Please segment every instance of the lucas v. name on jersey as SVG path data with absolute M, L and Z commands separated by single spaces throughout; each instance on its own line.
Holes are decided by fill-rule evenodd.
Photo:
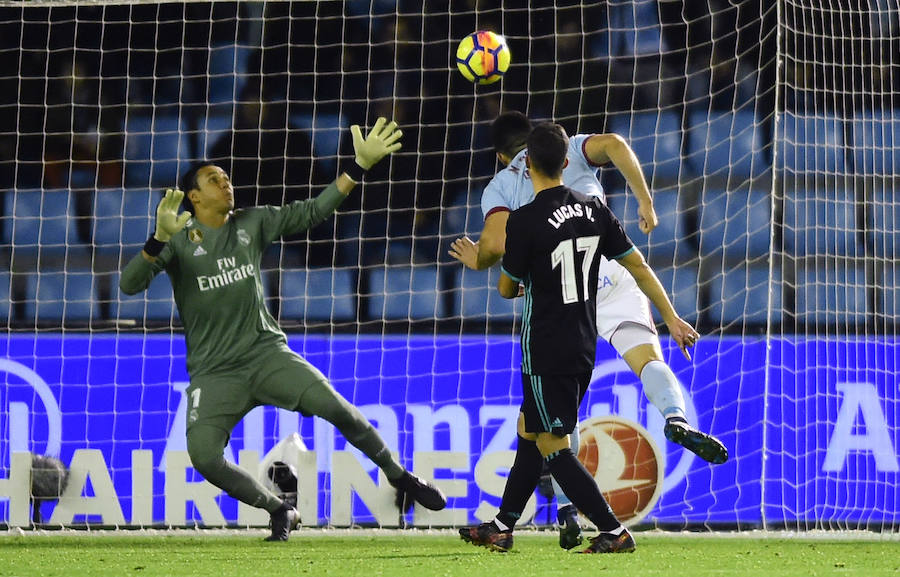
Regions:
M 563 205 L 556 209 L 551 216 L 547 220 L 554 229 L 558 229 L 566 220 L 579 217 L 586 218 L 594 223 L 593 213 L 593 209 L 589 206 L 576 203 Z

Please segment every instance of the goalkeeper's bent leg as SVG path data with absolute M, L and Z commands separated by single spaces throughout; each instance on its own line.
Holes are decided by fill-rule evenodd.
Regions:
M 399 479 L 406 471 L 396 460 L 378 432 L 358 409 L 344 398 L 327 382 L 319 382 L 310 386 L 304 394 L 297 409 L 300 413 L 316 415 L 333 424 L 350 443 L 364 454 L 385 472 L 386 477 L 390 480 Z
M 225 460 L 224 451 L 228 438 L 228 433 L 219 427 L 200 423 L 189 427 L 187 434 L 187 448 L 193 467 L 208 481 L 234 498 L 249 505 L 264 509 L 270 513 L 276 511 L 282 504 L 282 500 L 269 491 L 247 472 Z

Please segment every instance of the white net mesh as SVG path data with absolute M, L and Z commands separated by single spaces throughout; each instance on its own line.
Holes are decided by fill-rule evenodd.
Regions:
M 638 230 L 636 201 L 612 167 L 600 171 L 611 207 L 661 279 L 680 314 L 705 335 L 687 364 L 663 335 L 663 349 L 686 390 L 692 420 L 726 442 L 731 461 L 713 468 L 662 438 L 662 419 L 644 399 L 639 382 L 604 343 L 599 346 L 595 381 L 582 408 L 584 417 L 612 413 L 639 423 L 656 439 L 665 459 L 661 496 L 643 522 L 662 527 L 769 526 L 894 529 L 898 513 L 898 395 L 894 375 L 896 291 L 894 189 L 898 12 L 885 2 L 866 9 L 812 8 L 801 2 L 560 2 L 540 8 L 521 2 L 449 4 L 378 0 L 370 2 L 110 3 L 0 2 L 0 229 L 1 356 L 6 376 L 0 398 L 0 468 L 11 479 L 15 451 L 52 454 L 80 472 L 51 522 L 120 525 L 258 524 L 260 519 L 183 474 L 186 371 L 178 317 L 165 275 L 135 298 L 118 292 L 119 270 L 151 234 L 157 200 L 196 161 L 213 162 L 230 172 L 239 208 L 309 197 L 328 184 L 351 153 L 348 127 L 391 115 L 404 129 L 404 149 L 374 169 L 333 218 L 303 236 L 274 244 L 261 263 L 270 309 L 288 332 L 291 346 L 324 371 L 340 392 L 362 408 L 407 466 L 437 477 L 451 498 L 448 511 L 406 519 L 421 525 L 456 525 L 488 518 L 495 512 L 514 440 L 519 391 L 516 306 L 496 295 L 497 270 L 472 272 L 446 255 L 451 240 L 481 231 L 480 192 L 499 167 L 490 144 L 490 122 L 503 110 L 521 110 L 535 120 L 555 119 L 571 133 L 618 132 L 632 145 L 650 183 L 660 224 L 648 237 Z M 235 431 L 226 456 L 238 463 L 241 449 L 262 455 L 295 430 L 315 455 L 300 479 L 311 492 L 302 518 L 309 523 L 397 525 L 384 494 L 365 493 L 375 467 L 344 460 L 345 441 L 326 423 L 271 409 L 257 409 Z M 457 40 L 477 28 L 503 32 L 512 52 L 512 65 L 500 84 L 475 88 L 454 71 Z M 0 509 L 15 525 L 16 501 L 11 497 Z M 543 523 L 546 503 L 538 498 L 535 517 Z

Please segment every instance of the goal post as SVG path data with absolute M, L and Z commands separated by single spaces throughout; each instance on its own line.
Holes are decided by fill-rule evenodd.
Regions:
M 633 147 L 653 193 L 659 225 L 648 237 L 638 229 L 636 200 L 612 164 L 599 169 L 608 204 L 654 269 L 680 315 L 703 334 L 690 362 L 682 358 L 658 318 L 664 355 L 683 386 L 691 422 L 724 440 L 731 459 L 714 467 L 664 439 L 662 419 L 627 366 L 603 341 L 581 415 L 648 436 L 656 450 L 647 457 L 602 427 L 586 430 L 601 455 L 590 471 L 629 523 L 649 527 L 896 530 L 900 513 L 900 398 L 895 374 L 897 289 L 895 171 L 900 162 L 897 61 L 900 11 L 886 5 L 841 10 L 793 0 L 696 3 L 648 0 L 553 3 L 342 2 L 0 1 L 0 466 L 0 523 L 22 525 L 23 452 L 59 457 L 71 471 L 60 503 L 43 505 L 45 520 L 54 525 L 153 526 L 265 525 L 265 516 L 222 495 L 193 472 L 185 454 L 184 421 L 188 408 L 184 339 L 168 279 L 161 274 L 144 293 L 130 297 L 117 290 L 120 271 L 153 231 L 156 203 L 198 161 L 218 164 L 232 176 L 238 208 L 310 198 L 332 181 L 353 150 L 348 127 L 392 116 L 404 130 L 403 149 L 371 170 L 333 217 L 305 234 L 276 241 L 259 263 L 268 308 L 287 333 L 289 345 L 323 371 L 341 394 L 361 409 L 408 468 L 435 479 L 450 498 L 447 511 L 397 516 L 388 485 L 328 422 L 270 408 L 256 408 L 234 430 L 225 458 L 261 475 L 258 464 L 285 438 L 305 448 L 299 454 L 302 518 L 309 525 L 452 526 L 488 520 L 496 513 L 515 443 L 520 390 L 518 337 L 523 309 L 496 293 L 498 270 L 470 271 L 447 254 L 451 241 L 465 235 L 476 241 L 483 225 L 480 194 L 500 166 L 490 142 L 490 122 L 503 110 L 561 123 L 570 134 L 616 132 Z M 481 28 L 504 35 L 513 59 L 501 82 L 475 87 L 455 70 L 458 39 Z M 524 518 L 539 525 L 555 518 L 546 498 L 537 494 Z

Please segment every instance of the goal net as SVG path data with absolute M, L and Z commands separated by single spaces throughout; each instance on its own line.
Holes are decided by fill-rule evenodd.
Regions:
M 895 168 L 900 165 L 897 62 L 900 15 L 887 1 L 844 10 L 796 1 L 692 2 L 617 0 L 533 6 L 524 1 L 472 2 L 80 2 L 0 1 L 0 262 L 0 524 L 27 525 L 31 519 L 28 453 L 58 457 L 70 470 L 64 488 L 34 505 L 46 524 L 119 526 L 264 525 L 268 516 L 225 496 L 192 470 L 184 446 L 188 378 L 181 325 L 165 273 L 137 297 L 119 291 L 120 272 L 152 232 L 160 194 L 197 162 L 214 163 L 231 174 L 238 208 L 310 198 L 332 181 L 352 152 L 349 125 L 371 126 L 379 115 L 395 118 L 403 130 L 403 149 L 370 171 L 333 217 L 304 234 L 278 240 L 259 264 L 266 301 L 293 348 L 325 373 L 339 392 L 362 410 L 409 469 L 436 480 L 450 500 L 446 511 L 397 514 L 392 491 L 375 467 L 321 419 L 263 406 L 252 410 L 233 431 L 225 457 L 264 479 L 272 460 L 290 460 L 297 470 L 301 516 L 309 525 L 450 526 L 485 521 L 495 514 L 512 456 L 521 393 L 518 342 L 522 306 L 497 295 L 498 269 L 470 271 L 447 254 L 452 241 L 465 235 L 477 241 L 484 221 L 479 197 L 500 166 L 490 143 L 490 123 L 501 111 L 520 110 L 536 121 L 555 119 L 571 134 L 616 132 L 632 146 L 652 189 L 659 226 L 648 236 L 638 230 L 636 200 L 613 165 L 599 169 L 609 205 L 660 278 L 679 314 L 703 334 L 687 362 L 659 324 L 664 355 L 683 385 L 690 421 L 724 441 L 731 459 L 714 467 L 664 439 L 662 416 L 645 399 L 640 382 L 608 344 L 600 342 L 591 386 L 582 406 L 585 446 L 599 454 L 588 466 L 619 515 L 633 525 L 668 527 L 896 530 L 900 512 L 900 403 L 895 375 L 897 301 Z M 513 60 L 501 83 L 475 87 L 455 70 L 456 43 L 479 28 L 504 34 Z M 543 489 L 530 504 L 522 522 L 549 523 L 556 515 Z

